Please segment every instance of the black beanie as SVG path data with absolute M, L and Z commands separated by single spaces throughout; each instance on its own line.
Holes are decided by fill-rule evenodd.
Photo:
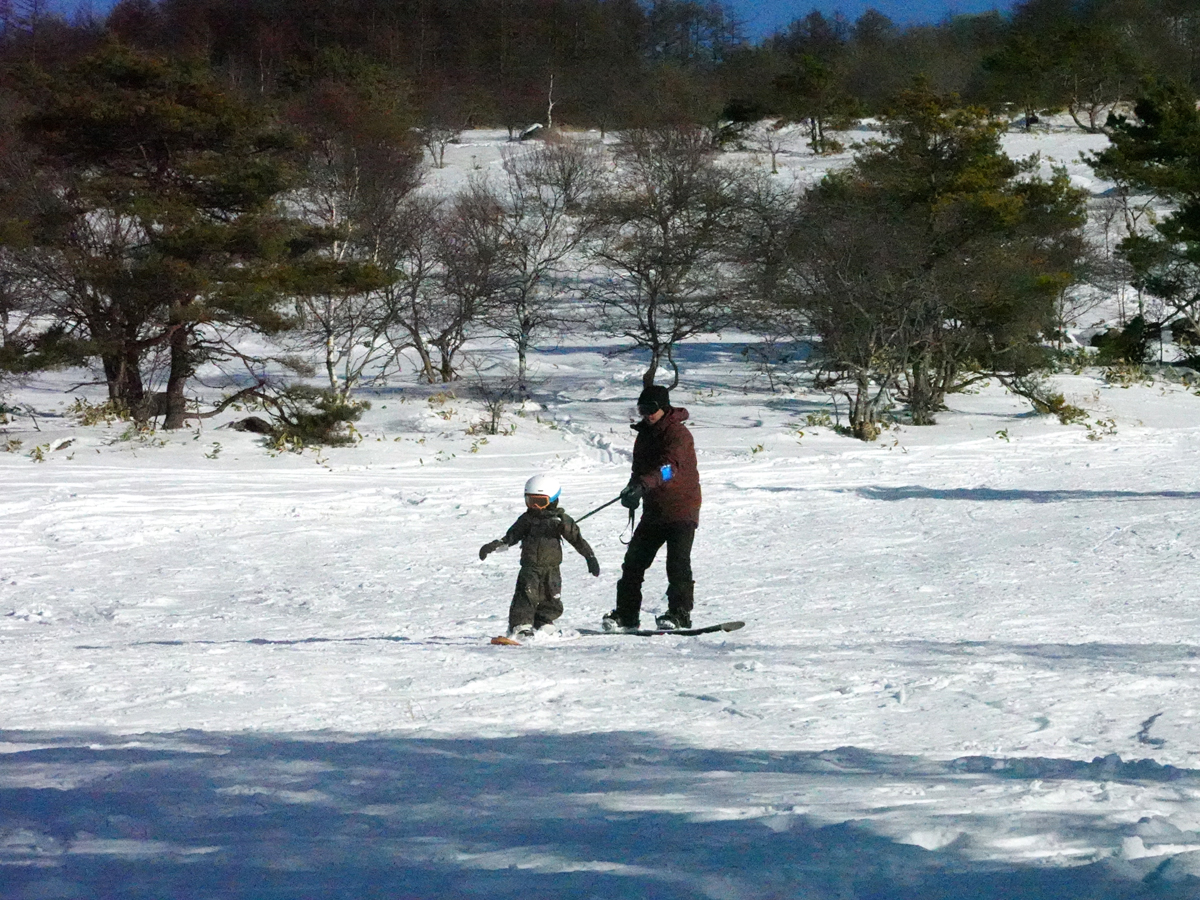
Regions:
M 637 401 L 638 405 L 649 403 L 657 404 L 657 408 L 665 410 L 670 408 L 670 400 L 668 388 L 660 385 L 651 385 L 643 390 L 639 396 Z

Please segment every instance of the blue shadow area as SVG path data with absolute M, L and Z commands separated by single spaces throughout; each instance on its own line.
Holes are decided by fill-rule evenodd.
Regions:
M 7 753 L 0 755 L 0 898 L 171 898 L 175 900 L 306 898 L 662 898 L 859 900 L 1119 900 L 1123 898 L 1200 898 L 1200 880 L 1170 858 L 1043 868 L 973 860 L 956 843 L 934 852 L 879 836 L 858 821 L 826 826 L 786 810 L 747 816 L 696 816 L 662 798 L 711 796 L 710 808 L 722 809 L 730 782 L 764 775 L 805 785 L 863 791 L 897 777 L 930 784 L 968 778 L 983 786 L 1018 779 L 1173 782 L 1200 787 L 1200 772 L 1144 762 L 968 758 L 943 763 L 847 748 L 823 753 L 737 752 L 675 748 L 642 734 L 531 735 L 508 739 L 441 740 L 337 736 L 225 735 L 197 732 L 133 738 L 108 735 L 0 732 Z M 1108 831 L 1109 844 L 1123 833 L 1091 816 L 1047 813 L 1037 828 L 1065 835 Z
M 1058 490 L 995 489 L 987 488 L 936 489 L 917 486 L 902 486 L 898 487 L 860 487 L 854 491 L 868 500 L 897 501 L 916 499 L 984 501 L 1015 501 L 1037 503 L 1050 503 L 1099 500 L 1139 500 L 1156 498 L 1163 499 L 1200 500 L 1200 492 L 1167 490 L 1161 491 L 1095 490 L 1078 489 Z
M 723 341 L 685 341 L 675 344 L 674 358 L 682 366 L 734 362 L 743 363 L 765 357 L 770 354 L 772 359 L 785 357 L 792 361 L 803 361 L 812 354 L 812 345 L 807 342 L 791 341 L 777 343 L 773 348 L 761 340 Z M 649 361 L 649 351 L 639 348 L 632 348 L 622 343 L 598 345 L 546 345 L 535 348 L 538 355 L 553 356 L 587 353 L 631 359 L 643 364 Z M 661 365 L 667 366 L 665 359 Z
M 964 641 L 946 642 L 924 641 L 899 641 L 894 645 L 920 658 L 942 656 L 964 659 L 976 656 L 992 659 L 998 656 L 1010 654 L 1053 664 L 1062 661 L 1081 661 L 1098 664 L 1103 663 L 1106 667 L 1129 672 L 1145 671 L 1147 666 L 1166 663 L 1191 663 L 1200 657 L 1200 646 L 1186 643 L 1104 643 L 1098 642 L 1025 644 L 994 641 Z
M 773 493 L 812 492 L 854 493 L 866 499 L 888 502 L 912 500 L 939 500 L 985 502 L 1061 503 L 1099 500 L 1108 501 L 1137 501 L 1151 499 L 1186 500 L 1200 500 L 1200 492 L 1171 490 L 1149 491 L 1072 489 L 1046 490 L 975 488 L 942 489 L 917 486 L 870 486 L 851 488 L 768 486 L 739 487 L 733 486 L 739 490 Z
M 233 645 L 277 646 L 291 646 L 308 644 L 345 643 L 351 644 L 377 642 L 415 644 L 461 645 L 474 645 L 478 643 L 477 638 L 445 638 L 433 637 L 422 640 L 405 636 L 382 635 L 354 637 L 332 638 L 316 636 L 291 639 L 271 639 L 261 638 L 218 640 L 153 640 L 132 642 L 128 646 L 166 646 L 170 647 L 208 645 L 214 646 Z M 109 649 L 109 645 L 76 645 L 75 650 L 94 650 Z

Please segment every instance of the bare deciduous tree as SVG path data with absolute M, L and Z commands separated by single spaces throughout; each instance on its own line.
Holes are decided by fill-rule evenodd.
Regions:
M 391 323 L 386 337 L 395 351 L 413 350 L 421 376 L 428 383 L 453 380 L 455 376 L 454 355 L 466 340 L 467 331 L 476 311 L 469 305 L 465 306 L 444 292 L 445 276 L 441 255 L 446 217 L 444 203 L 422 196 L 415 196 L 408 199 L 372 236 L 380 266 L 387 274 L 387 282 L 379 292 Z
M 436 97 L 428 106 L 420 123 L 415 130 L 421 144 L 430 154 L 431 164 L 440 169 L 445 167 L 444 157 L 447 147 L 458 140 L 461 135 L 465 118 L 456 99 L 445 93 Z
M 669 127 L 626 132 L 618 157 L 616 184 L 595 204 L 599 237 L 592 254 L 603 276 L 591 293 L 605 309 L 611 330 L 631 341 L 630 349 L 649 350 L 650 360 L 642 382 L 652 385 L 660 364 L 665 363 L 673 369 L 672 388 L 679 382 L 679 369 L 673 353 L 677 344 L 688 337 L 720 328 L 729 319 L 732 284 L 723 264 L 728 260 L 730 229 L 735 219 L 735 173 L 716 164 L 708 135 L 697 127 Z
M 472 359 L 470 363 L 473 374 L 467 375 L 469 393 L 483 405 L 486 417 L 471 427 L 470 433 L 483 433 L 489 435 L 502 434 L 500 424 L 505 410 L 514 402 L 519 400 L 525 388 L 525 380 L 509 368 L 503 365 L 488 367 L 478 360 Z
M 921 302 L 909 239 L 912 233 L 903 221 L 881 216 L 878 207 L 848 202 L 837 207 L 838 215 L 831 215 L 832 210 L 817 203 L 808 207 L 804 221 L 796 232 L 796 276 L 799 292 L 794 300 L 816 340 L 817 385 L 844 395 L 849 403 L 850 431 L 861 440 L 873 440 L 879 433 L 878 421 L 905 363 L 912 332 L 920 314 Z
M 423 174 L 419 149 L 406 140 L 403 116 L 375 101 L 366 101 L 347 86 L 332 84 L 319 91 L 301 120 L 310 137 L 305 180 L 292 198 L 301 215 L 333 237 L 307 268 L 304 289 L 296 299 L 297 326 L 292 333 L 295 348 L 320 353 L 330 389 L 345 401 L 359 384 L 384 377 L 398 360 L 398 345 L 388 337 L 393 331 L 396 311 L 383 287 L 389 280 L 379 238 L 398 217 L 407 214 L 407 199 L 420 187 Z M 360 116 L 374 116 L 373 122 L 360 122 Z
M 417 356 L 421 375 L 427 382 L 449 382 L 458 377 L 457 356 L 480 326 L 479 317 L 489 297 L 496 292 L 498 243 L 493 217 L 479 207 L 480 196 L 468 188 L 443 202 L 419 195 L 409 198 L 374 236 L 378 260 L 387 282 L 380 292 L 390 318 L 389 339 L 396 350 L 411 349 Z
M 756 123 L 747 130 L 746 140 L 751 149 L 760 152 L 766 153 L 769 157 L 772 175 L 779 174 L 778 157 L 784 148 L 785 124 L 777 120 L 767 120 Z
M 468 208 L 490 220 L 481 226 L 493 229 L 498 245 L 494 285 L 496 291 L 488 298 L 482 315 L 485 323 L 512 343 L 517 353 L 517 377 L 524 391 L 531 345 L 537 336 L 569 324 L 570 318 L 564 309 L 569 294 L 577 287 L 577 254 L 592 232 L 595 223 L 583 206 L 598 187 L 602 165 L 597 152 L 583 145 L 562 139 L 509 151 L 504 158 L 505 179 L 497 186 L 477 179 L 468 189 L 474 196 Z
M 427 337 L 432 331 L 436 334 L 438 315 L 430 301 L 437 265 L 435 237 L 440 221 L 440 208 L 438 202 L 415 195 L 397 208 L 395 216 L 378 224 L 371 237 L 378 264 L 389 276 L 379 293 L 391 326 L 385 335 L 397 353 L 410 348 L 416 353 L 421 376 L 429 383 L 437 381 L 437 371 Z
M 445 167 L 445 156 L 446 148 L 457 140 L 461 134 L 461 129 L 439 122 L 431 122 L 419 127 L 418 134 L 423 146 L 429 151 L 432 164 L 437 168 L 441 169 Z

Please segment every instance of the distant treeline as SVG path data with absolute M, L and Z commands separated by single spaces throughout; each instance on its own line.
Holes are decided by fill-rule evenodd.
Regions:
M 606 130 L 665 123 L 705 124 L 779 116 L 820 126 L 847 115 L 879 114 L 897 93 L 922 75 L 935 91 L 1027 118 L 1049 110 L 1070 110 L 1084 127 L 1101 128 L 1113 103 L 1132 100 L 1145 77 L 1200 87 L 1200 5 L 1193 0 L 1028 0 L 1009 14 L 951 16 L 938 24 L 901 27 L 873 9 L 853 21 L 813 11 L 764 41 L 749 42 L 732 11 L 719 3 L 694 0 L 159 0 L 121 0 L 104 20 L 82 13 L 70 23 L 45 15 L 42 0 L 0 1 L 0 47 L 7 62 L 35 60 L 42 64 L 92 50 L 107 37 L 179 58 L 204 59 L 243 93 L 276 94 L 327 75 L 331 56 L 379 65 L 408 90 L 413 113 L 451 127 L 504 126 L 515 129 L 536 121 Z

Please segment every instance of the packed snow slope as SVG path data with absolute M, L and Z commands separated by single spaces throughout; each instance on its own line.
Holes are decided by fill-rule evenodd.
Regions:
M 674 403 L 690 409 L 705 498 L 694 554 L 698 624 L 741 618 L 743 631 L 691 638 L 578 635 L 612 606 L 625 522 L 617 505 L 582 524 L 605 569 L 597 580 L 567 547 L 562 631 L 513 649 L 487 643 L 504 629 L 517 554 L 475 555 L 515 520 L 527 476 L 552 471 L 563 481 L 563 507 L 577 516 L 614 496 L 627 478 L 640 365 L 596 335 L 541 348 L 533 400 L 505 414 L 505 436 L 466 434 L 482 413 L 474 402 L 407 382 L 373 393 L 357 446 L 274 454 L 256 437 L 218 427 L 136 436 L 121 422 L 85 426 L 65 413 L 78 372 L 46 377 L 15 393 L 39 415 L 15 417 L 0 438 L 0 652 L 0 898 L 592 897 L 597 898 L 1200 898 L 1200 471 L 1200 396 L 1179 383 L 1108 384 L 1097 371 L 1055 378 L 1067 400 L 1089 411 L 1088 422 L 1066 427 L 991 384 L 954 397 L 936 427 L 895 426 L 870 445 L 834 433 L 826 395 L 771 389 L 743 361 L 744 340 L 722 335 L 688 344 Z M 648 574 L 646 616 L 663 609 L 661 560 Z

